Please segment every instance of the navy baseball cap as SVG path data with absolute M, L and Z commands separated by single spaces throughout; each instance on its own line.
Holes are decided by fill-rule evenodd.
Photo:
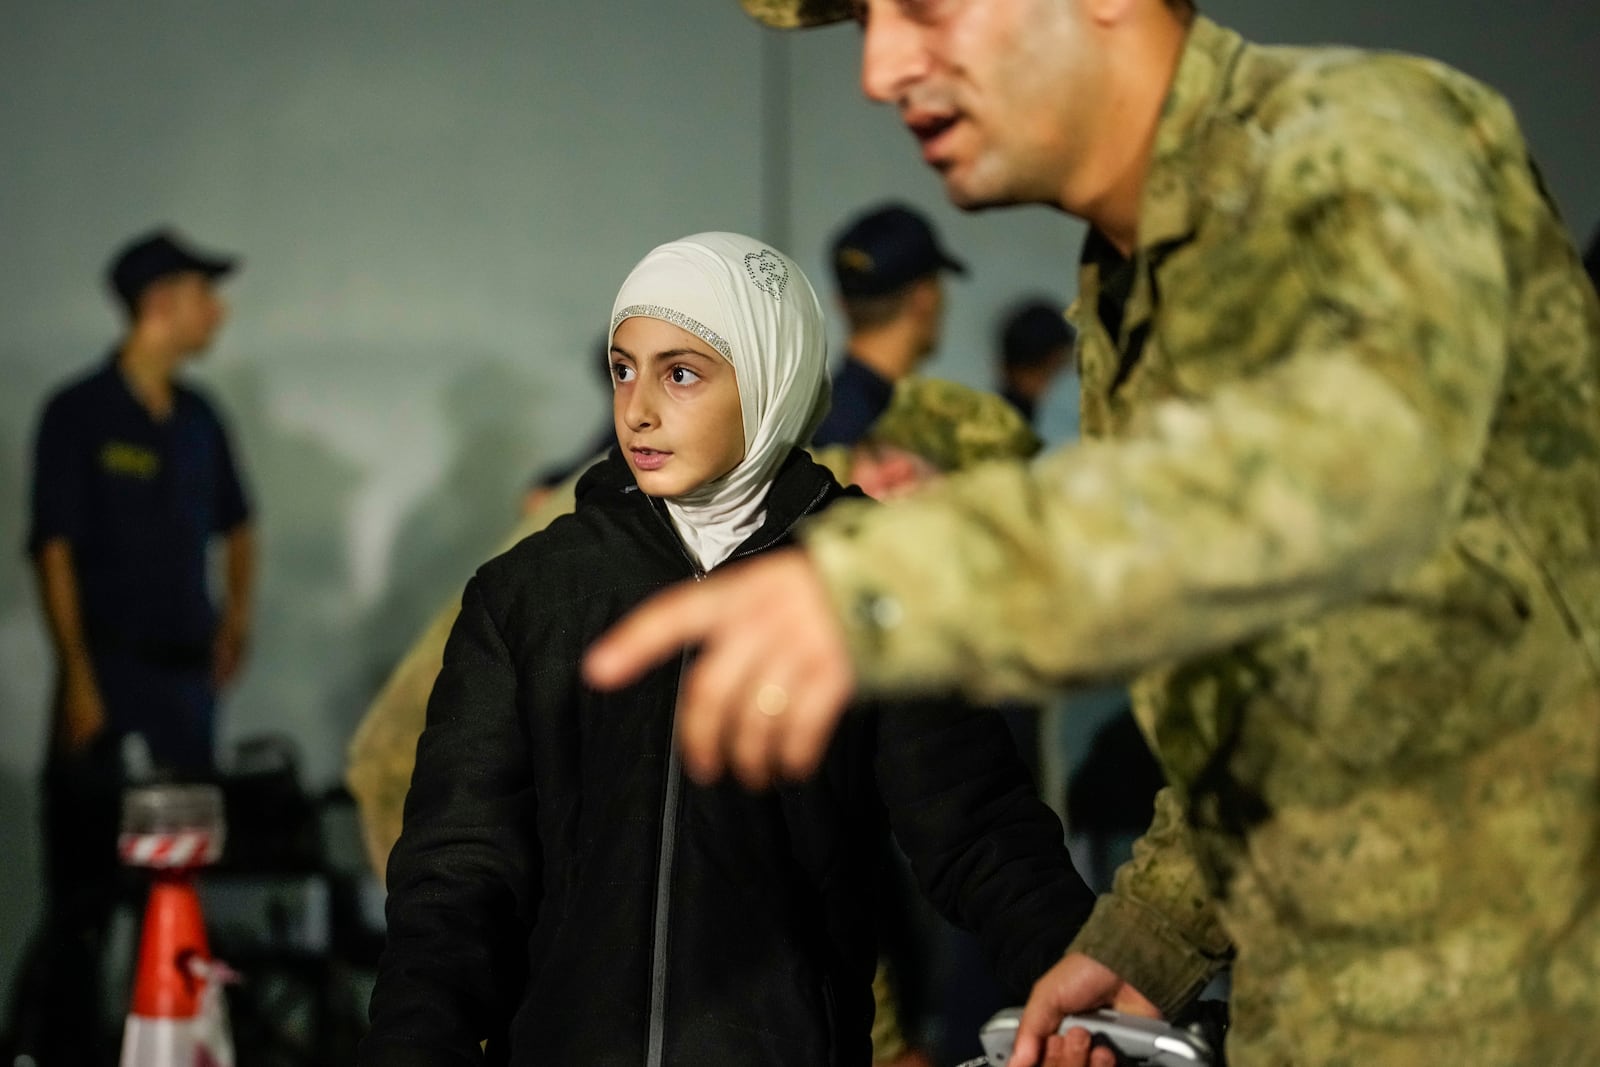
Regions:
M 920 213 L 902 204 L 887 204 L 869 211 L 853 220 L 834 240 L 832 262 L 839 291 L 846 297 L 873 297 L 892 293 L 921 278 L 946 270 L 963 275 L 967 273 L 966 266 L 943 249 L 929 221 Z
M 171 229 L 158 229 L 132 239 L 116 253 L 107 269 L 107 278 L 111 288 L 125 307 L 132 309 L 140 296 L 152 283 L 175 274 L 196 272 L 215 279 L 228 275 L 238 267 L 239 259 L 235 257 L 202 254 L 190 247 Z

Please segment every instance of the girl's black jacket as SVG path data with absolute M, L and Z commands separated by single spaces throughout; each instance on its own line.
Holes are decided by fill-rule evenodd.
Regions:
M 884 832 L 891 827 L 928 896 L 945 916 L 979 934 L 996 974 L 1020 1002 L 1035 979 L 1057 960 L 1093 903 L 1064 850 L 1060 823 L 1040 801 L 999 716 L 951 702 L 864 704 L 846 715 L 820 770 L 809 781 L 754 795 L 732 783 L 700 788 L 680 773 L 671 732 L 682 661 L 672 661 L 619 693 L 594 692 L 580 681 L 580 660 L 590 642 L 651 593 L 696 574 L 660 503 L 640 492 L 615 450 L 579 484 L 577 509 L 482 568 L 468 585 L 431 700 L 399 839 L 388 868 L 388 932 L 359 1061 L 362 1065 L 459 1064 L 861 1067 L 869 1062 L 876 946 L 871 914 Z M 798 449 L 785 463 L 768 495 L 766 521 L 734 559 L 787 543 L 797 522 L 849 494 Z

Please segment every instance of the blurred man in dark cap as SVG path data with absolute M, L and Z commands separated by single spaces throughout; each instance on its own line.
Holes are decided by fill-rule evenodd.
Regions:
M 121 785 L 134 762 L 177 777 L 211 772 L 216 694 L 238 671 L 246 649 L 254 566 L 250 511 L 223 423 L 209 400 L 177 379 L 181 366 L 206 351 L 226 315 L 215 284 L 235 270 L 237 260 L 197 252 L 171 231 L 160 230 L 130 241 L 107 267 L 110 289 L 126 317 L 126 333 L 99 365 L 56 391 L 45 406 L 37 431 L 28 550 L 34 561 L 58 674 L 43 788 L 48 916 L 17 994 L 18 1050 L 44 1065 L 101 1063 L 108 1045 L 92 1009 L 100 1003 L 100 951 L 115 898 L 117 825 Z M 225 541 L 226 590 L 220 611 L 212 602 L 207 576 L 209 546 L 218 535 Z
M 1076 333 L 1061 309 L 1047 300 L 1035 299 L 1017 305 L 1005 318 L 1001 333 L 1000 392 L 1031 425 L 1036 425 L 1038 406 L 1061 371 L 1070 366 Z
M 965 266 L 944 250 L 926 217 L 903 204 L 885 204 L 856 217 L 833 240 L 832 265 L 849 333 L 845 358 L 833 376 L 832 407 L 813 438 L 817 446 L 856 444 L 889 404 L 895 383 L 912 374 L 931 355 L 940 338 L 944 310 L 943 272 L 966 273 Z

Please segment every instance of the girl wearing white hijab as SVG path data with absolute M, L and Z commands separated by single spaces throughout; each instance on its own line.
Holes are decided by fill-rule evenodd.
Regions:
M 428 709 L 400 837 L 388 864 L 388 933 L 359 1064 L 864 1066 L 869 1062 L 876 949 L 871 907 L 882 840 L 891 825 L 937 907 L 979 933 L 1017 1002 L 1062 952 L 1093 901 L 1067 860 L 1059 824 L 1037 798 L 1000 718 L 946 703 L 864 708 L 849 717 L 815 778 L 764 794 L 696 785 L 682 775 L 671 735 L 681 664 L 667 664 L 624 691 L 600 694 L 583 685 L 579 666 L 586 645 L 656 590 L 789 541 L 796 524 L 849 494 L 799 448 L 826 409 L 823 317 L 810 285 L 789 257 L 744 236 L 710 232 L 656 248 L 629 274 L 613 307 L 610 342 L 618 449 L 581 479 L 576 510 L 483 567 L 467 587 Z M 762 711 L 783 715 L 784 694 L 764 691 Z
M 614 409 L 618 441 L 644 492 L 665 498 L 674 526 L 703 571 L 718 565 L 761 524 L 764 498 L 776 472 L 795 446 L 805 444 L 826 412 L 828 390 L 823 314 L 810 283 L 788 257 L 739 234 L 701 233 L 654 249 L 634 268 L 617 294 L 611 318 L 611 356 L 617 397 Z M 658 392 L 650 374 L 641 376 L 643 362 L 664 373 Z M 704 418 L 705 405 L 721 400 L 717 418 Z M 737 406 L 738 419 L 728 417 L 729 403 Z M 683 445 L 676 451 L 664 450 L 667 441 Z M 732 457 L 732 466 L 715 469 Z

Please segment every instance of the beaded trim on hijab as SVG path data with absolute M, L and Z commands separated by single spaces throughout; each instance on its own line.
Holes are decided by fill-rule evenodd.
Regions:
M 654 304 L 634 304 L 621 309 L 614 314 L 611 326 L 613 334 L 621 322 L 630 317 L 646 317 L 665 321 L 695 335 L 717 350 L 727 361 L 733 362 L 732 348 L 728 341 L 695 319 L 674 309 Z

